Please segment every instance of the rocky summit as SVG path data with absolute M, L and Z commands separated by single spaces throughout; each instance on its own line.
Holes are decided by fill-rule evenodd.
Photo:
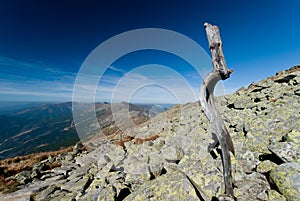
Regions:
M 18 181 L 16 191 L 0 195 L 0 200 L 67 200 L 96 200 L 101 201 L 124 200 L 128 201 L 149 200 L 190 200 L 218 200 L 224 192 L 223 171 L 219 147 L 209 149 L 214 142 L 209 123 L 198 102 L 181 105 L 176 105 L 146 122 L 138 126 L 129 129 L 121 136 L 117 136 L 113 138 L 89 143 L 93 149 L 84 150 L 82 145 L 78 144 L 73 150 L 44 160 L 34 165 L 32 169 L 27 170 L 5 179 Z M 216 98 L 218 108 L 228 128 L 235 147 L 235 156 L 231 155 L 234 189 L 234 195 L 238 201 L 258 200 L 263 201 L 297 201 L 300 197 L 300 66 L 296 66 L 288 70 L 280 72 L 273 76 L 261 81 L 252 83 L 248 88 L 242 88 L 233 94 Z M 59 164 L 51 168 L 44 168 L 54 163 Z

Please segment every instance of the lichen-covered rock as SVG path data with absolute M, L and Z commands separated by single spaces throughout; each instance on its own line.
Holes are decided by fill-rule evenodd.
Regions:
M 149 165 L 147 163 L 147 159 L 148 161 L 149 157 L 148 155 L 145 159 L 141 156 L 140 158 L 132 157 L 129 158 L 124 161 L 124 166 L 123 164 L 124 170 L 124 171 L 126 174 L 125 182 L 128 183 L 130 183 L 135 186 L 137 185 L 138 186 L 145 182 L 145 181 L 150 180 L 151 176 L 149 169 Z
M 106 200 L 107 201 L 114 201 L 116 196 L 116 192 L 114 188 L 111 186 L 109 186 L 105 188 L 102 188 L 98 195 L 97 200 L 98 201 Z
M 106 185 L 105 178 L 106 177 L 101 177 L 103 178 L 94 178 L 94 179 L 90 185 L 86 190 L 85 194 L 81 197 L 80 196 L 80 200 L 88 200 L 86 201 L 93 200 L 97 200 L 97 198 L 100 193 L 105 186 Z
M 163 154 L 163 158 L 168 162 L 173 163 L 178 163 L 180 161 L 184 154 L 183 149 L 179 146 L 175 144 L 172 145 L 174 146 L 169 146 L 163 147 L 162 152 Z
M 87 193 L 82 196 L 78 197 L 77 201 L 78 200 L 85 201 L 114 201 L 116 196 L 116 192 L 113 186 L 109 186 L 105 187 L 99 187 L 99 188 L 94 190 Z
M 124 143 L 125 147 L 117 146 L 108 139 L 95 142 L 92 150 L 87 153 L 81 151 L 82 145 L 78 144 L 73 151 L 48 159 L 37 164 L 32 170 L 19 173 L 15 178 L 23 184 L 22 189 L 10 195 L 0 195 L 0 200 L 14 197 L 19 199 L 23 195 L 32 199 L 46 199 L 51 201 L 70 200 L 124 200 L 195 200 L 199 200 L 199 193 L 209 200 L 221 197 L 224 192 L 223 172 L 220 147 L 213 147 L 215 140 L 212 136 L 212 129 L 198 102 L 174 106 L 168 110 L 154 117 L 149 121 L 130 129 L 125 133 L 136 139 Z M 231 136 L 236 154 L 231 156 L 234 189 L 234 193 L 238 201 L 251 200 L 270 201 L 299 200 L 300 130 L 300 70 L 299 66 L 288 71 L 283 71 L 268 79 L 253 83 L 247 88 L 242 88 L 235 93 L 220 97 L 216 97 L 216 106 Z M 62 165 L 51 170 L 43 171 L 45 164 L 54 162 Z M 154 135 L 160 136 L 156 139 L 139 144 L 136 140 L 146 138 Z M 277 186 L 280 192 L 269 187 L 271 181 Z M 120 140 L 124 135 L 116 135 L 113 140 Z M 279 166 L 271 161 L 285 163 Z
M 300 151 L 299 153 L 300 148 L 300 144 L 297 144 L 293 142 L 278 142 L 280 143 L 276 143 L 269 146 L 270 151 L 277 155 L 282 161 L 287 162 L 296 162 L 300 164 Z
M 283 139 L 285 142 L 293 142 L 297 144 L 300 144 L 300 132 L 298 131 L 292 130 L 294 131 L 292 131 L 284 136 Z
M 178 165 L 178 169 L 179 169 L 183 172 L 191 179 L 193 183 L 197 186 L 198 186 L 211 200 L 213 196 L 222 194 L 224 190 L 223 179 L 222 173 L 219 169 L 223 166 L 220 163 L 216 166 L 214 159 L 208 154 L 204 157 L 200 159 L 196 158 L 198 157 L 196 153 L 194 155 L 188 156 L 185 155 Z
M 69 181 L 61 186 L 62 191 L 63 190 L 79 193 L 79 194 L 85 191 L 88 183 L 90 182 L 91 178 L 91 176 L 90 175 L 86 175 L 84 176 L 79 178 L 75 178 L 74 180 Z
M 275 190 L 272 190 L 268 191 L 268 201 L 286 201 L 286 198 L 282 195 L 276 191 Z
M 258 151 L 257 152 L 265 154 L 269 154 L 270 153 L 268 149 L 269 141 L 269 139 L 265 136 L 258 133 L 248 133 L 246 137 L 247 150 L 254 152 Z
M 233 104 L 233 108 L 235 109 L 242 110 L 246 108 L 249 109 L 251 109 L 255 107 L 255 102 L 253 101 L 249 98 L 247 99 L 243 97 L 242 98 L 239 96 L 237 96 L 237 97 Z
M 83 168 L 79 168 L 75 170 L 70 172 L 70 177 L 69 175 L 68 180 L 75 180 L 76 178 L 80 178 L 87 174 L 89 169 L 88 167 L 81 167 Z
M 18 173 L 15 177 L 16 181 L 17 179 L 19 183 L 24 185 L 25 184 L 29 183 L 32 179 L 31 176 L 31 172 L 29 171 L 25 171 Z
M 240 156 L 238 156 L 239 160 L 239 162 L 242 166 L 244 171 L 247 173 L 252 173 L 255 169 L 259 161 L 257 157 L 256 158 L 257 152 L 252 152 L 247 150 L 240 153 Z
M 157 178 L 157 179 L 145 182 L 143 185 L 134 192 L 125 198 L 125 201 L 130 201 L 153 200 L 163 200 L 182 201 L 186 201 L 191 200 L 195 201 L 200 200 L 198 197 L 196 192 L 193 186 L 186 177 L 182 173 L 177 171 L 172 172 L 168 173 Z
M 300 197 L 300 165 L 294 162 L 289 162 L 291 163 L 286 163 L 282 164 L 275 168 L 270 172 L 270 177 L 271 181 L 275 184 L 281 193 L 286 197 L 288 201 L 298 201 Z
M 145 143 L 146 144 L 138 145 L 131 145 L 131 151 L 129 155 L 122 162 L 122 164 L 120 164 L 119 168 L 123 169 L 124 173 L 126 174 L 125 181 L 126 183 L 130 183 L 131 184 L 133 189 L 135 189 L 140 185 L 146 181 L 151 179 L 152 177 L 156 177 L 160 175 L 163 169 L 163 164 L 164 160 L 163 160 L 161 152 L 159 152 L 155 146 L 150 146 Z
M 271 161 L 267 160 L 263 161 L 257 166 L 257 172 L 261 173 L 265 173 L 270 172 L 273 168 L 277 166 L 276 164 Z
M 38 194 L 35 199 L 37 201 L 42 201 L 48 199 L 51 194 L 59 188 L 54 184 L 55 185 L 52 185 L 47 188 Z
M 116 165 L 124 158 L 125 153 L 122 147 L 115 145 L 111 143 L 107 142 L 108 143 L 103 143 L 99 145 L 96 149 L 89 153 L 81 157 L 76 158 L 76 163 L 82 167 L 87 166 L 85 167 L 89 167 L 93 165 L 98 165 L 98 168 L 102 169 L 108 162 L 111 162 Z
M 243 180 L 235 183 L 236 187 L 234 190 L 234 194 L 236 197 L 238 201 L 260 200 L 267 200 L 268 197 L 267 192 L 270 188 L 269 184 L 267 180 L 264 175 L 255 172 L 253 173 L 245 176 Z

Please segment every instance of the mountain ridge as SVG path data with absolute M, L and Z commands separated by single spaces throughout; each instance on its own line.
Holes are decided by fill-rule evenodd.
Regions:
M 87 142 L 95 145 L 93 149 L 78 151 L 78 145 L 74 150 L 40 162 L 31 170 L 20 172 L 9 179 L 19 182 L 14 193 L 0 196 L 5 199 L 20 198 L 25 195 L 32 200 L 125 200 L 144 200 L 148 199 L 163 200 L 167 198 L 171 200 L 218 200 L 224 191 L 221 155 L 218 147 L 208 153 L 208 148 L 214 141 L 211 131 L 210 125 L 198 102 L 174 106 L 143 123 L 120 134 L 98 141 Z M 274 200 L 297 200 L 300 196 L 297 184 L 300 172 L 300 98 L 300 65 L 278 73 L 263 80 L 250 84 L 247 88 L 243 87 L 232 94 L 216 98 L 216 105 L 231 135 L 236 152 L 236 156 L 232 156 L 232 165 L 234 188 L 234 193 L 238 201 L 257 200 L 269 201 Z M 62 166 L 44 170 L 38 167 L 55 162 Z
M 4 115 L 0 115 L 0 128 L 1 132 L 0 141 L 0 159 L 23 155 L 36 152 L 56 150 L 73 145 L 80 141 L 79 137 L 77 134 L 73 121 L 72 106 L 72 102 L 66 102 L 64 103 L 58 103 L 44 104 L 37 106 L 13 111 Z M 95 106 L 98 120 L 104 135 L 112 134 L 110 129 L 119 130 L 115 124 L 114 126 L 113 117 L 111 111 L 111 104 L 100 103 L 96 103 Z M 129 109 L 131 112 L 132 119 L 138 124 L 143 122 L 149 119 L 149 112 L 151 109 L 152 105 L 137 105 L 129 104 Z M 126 106 L 124 103 L 120 105 L 119 109 Z M 90 104 L 90 108 L 94 107 L 94 104 Z M 118 105 L 116 102 L 112 105 Z M 103 128 L 107 126 L 107 130 Z

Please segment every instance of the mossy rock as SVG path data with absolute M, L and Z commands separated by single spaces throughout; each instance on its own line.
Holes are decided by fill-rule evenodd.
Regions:
M 157 179 L 145 182 L 139 189 L 131 194 L 125 198 L 126 201 L 155 200 L 172 200 L 176 201 L 191 200 L 199 200 L 197 195 L 193 186 L 184 174 L 179 172 L 175 171 L 168 174 L 166 174 L 159 177 Z
M 280 165 L 272 170 L 271 170 L 270 174 L 270 178 L 272 182 L 276 185 L 280 192 L 286 197 L 288 201 L 299 201 L 300 195 L 300 165 L 294 162 L 289 162 L 291 163 L 285 163 Z
M 268 191 L 268 201 L 286 201 L 286 198 L 282 195 L 276 191 L 275 190 L 272 190 Z
M 264 161 L 262 161 L 257 167 L 257 172 L 261 173 L 265 173 L 270 172 L 273 168 L 277 166 L 276 164 L 268 160 Z

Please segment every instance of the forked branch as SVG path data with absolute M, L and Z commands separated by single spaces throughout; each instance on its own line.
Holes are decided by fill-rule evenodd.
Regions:
M 232 141 L 229 133 L 219 113 L 216 108 L 213 94 L 215 86 L 218 81 L 227 79 L 233 71 L 228 69 L 226 65 L 222 48 L 222 43 L 218 27 L 207 23 L 204 24 L 208 40 L 211 53 L 213 66 L 213 70 L 204 80 L 200 89 L 200 102 L 203 110 L 209 120 L 211 124 L 213 133 L 216 135 L 221 148 L 222 154 L 223 173 L 225 188 L 225 194 L 234 199 L 233 187 L 232 182 L 232 172 L 231 167 L 230 152 L 234 153 L 234 149 Z

